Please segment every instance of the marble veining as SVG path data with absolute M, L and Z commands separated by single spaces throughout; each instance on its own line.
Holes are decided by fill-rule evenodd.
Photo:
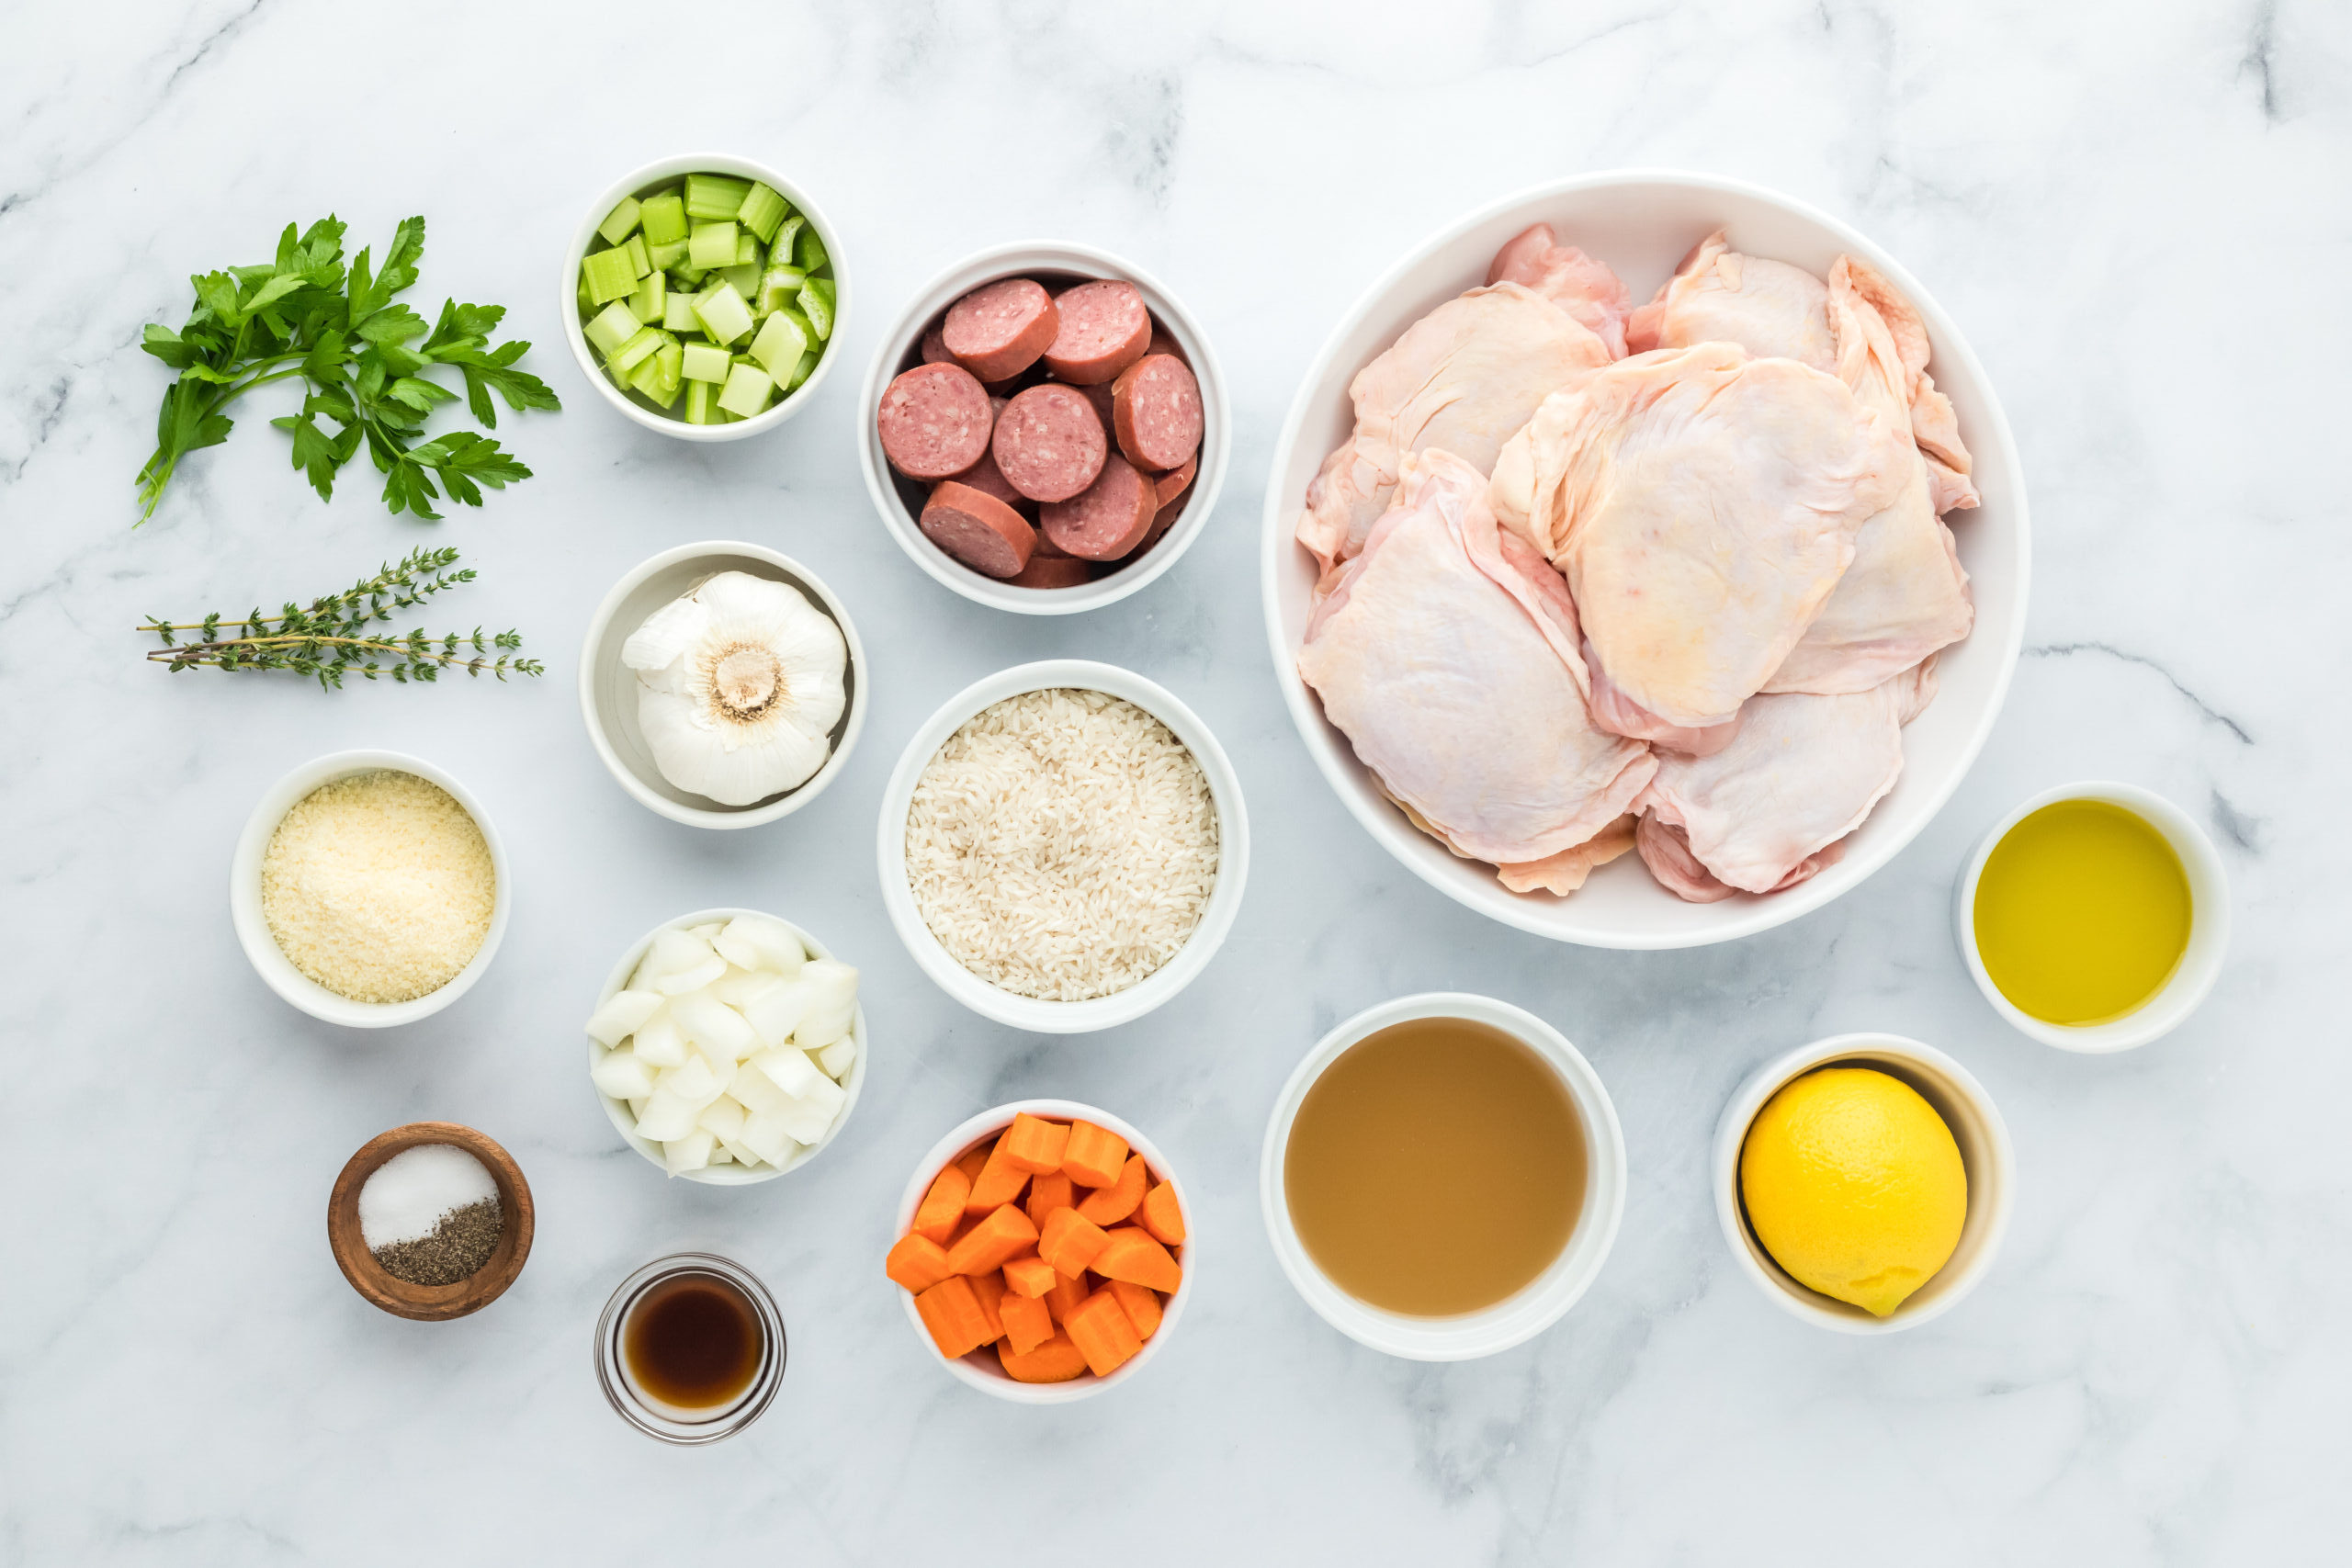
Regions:
M 2352 1366 L 2352 1191 L 2343 1154 L 2344 698 L 2352 540 L 2336 463 L 2352 311 L 2352 13 L 2326 0 L 1464 3 L 780 5 L 728 11 L 273 0 L 95 0 L 0 16 L 0 267 L 13 282 L 0 367 L 0 1562 L 32 1565 L 672 1560 L 690 1551 L 817 1563 L 1022 1561 L 1030 1543 L 1142 1563 L 2301 1562 L 2328 1558 Z M 1948 808 L 1904 854 L 1837 905 L 1741 943 L 1674 954 L 1566 949 L 1479 920 L 1388 860 L 1323 787 L 1269 680 L 1254 572 L 1262 479 L 1297 379 L 1339 314 L 1406 247 L 1469 208 L 1563 174 L 1624 164 L 1698 167 L 1781 187 L 1871 231 L 1938 294 L 2000 388 L 2026 463 L 2037 527 L 2027 655 L 1993 740 Z M 899 747 L 946 694 L 1006 663 L 1064 655 L 1131 664 L 1193 705 L 1234 758 L 1256 829 L 1250 893 L 1226 949 L 1192 989 L 1149 1020 L 1091 1039 L 1026 1038 L 965 1013 L 924 980 L 891 934 L 874 881 L 874 809 Z M 1041 235 L 1126 254 L 1180 294 L 1216 342 L 1237 408 L 1233 472 L 1208 533 L 1172 573 L 1114 609 L 1059 622 L 1010 618 L 950 597 L 904 558 L 873 519 L 854 457 L 858 380 L 897 303 L 967 251 Z M 1256 1157 L 1275 1091 L 1319 1032 L 1376 1000 L 1438 987 L 1487 991 L 1551 1019 L 1610 1085 L 1632 1155 L 1623 1236 L 1590 1295 L 1552 1333 L 1487 1362 L 1430 1368 L 1379 1358 L 1325 1328 L 1286 1286 L 1259 1224 Z M 435 526 L 387 516 L 363 463 L 322 505 L 289 468 L 268 393 L 246 400 L 230 442 L 187 458 L 153 522 L 130 526 L 165 372 L 136 349 L 142 324 L 185 317 L 189 272 L 265 258 L 282 225 L 335 211 L 378 248 L 403 215 L 431 221 L 416 302 L 498 301 L 569 409 L 500 421 L 537 477 Z M 878 1270 L 910 1166 L 955 1121 L 1027 1093 L 1092 1100 L 1147 1128 L 1196 1192 L 1200 1294 L 1159 1365 L 1113 1397 L 1048 1411 L 982 1401 L 930 1366 Z M 1719 1108 L 1758 1061 L 1825 1032 L 1906 1032 L 1956 1054 L 1999 1100 L 2019 1151 L 2019 1201 L 2006 1253 L 1974 1297 L 1926 1329 L 1860 1342 L 1785 1317 L 1730 1266 L 1705 1180 Z M 810 412 L 763 440 L 697 449 L 634 428 L 597 404 L 561 346 L 556 267 L 582 205 L 622 169 L 687 147 L 738 148 L 791 170 L 841 226 L 857 291 L 838 373 Z M 876 678 L 869 728 L 841 781 L 805 813 L 747 835 L 700 833 L 653 818 L 604 776 L 580 725 L 572 664 L 593 605 L 623 570 L 673 543 L 754 537 L 807 561 L 853 607 Z M 720 903 L 773 908 L 864 968 L 876 1055 L 857 1121 L 809 1169 L 747 1192 L 667 1183 L 615 1140 L 584 1080 L 578 1026 L 614 953 L 658 919 Z M 258 793 L 309 757 L 358 745 L 420 752 L 480 794 L 514 863 L 514 928 L 480 987 L 426 1024 L 362 1038 L 279 1005 L 238 953 L 221 897 L 231 846 Z M 2206 817 L 2233 877 L 2236 939 L 2218 992 L 2177 1035 L 2120 1059 L 2065 1057 L 2007 1031 L 1965 979 L 1949 926 L 1952 878 L 1983 831 L 2025 795 L 2083 776 L 2141 782 Z M 518 1156 L 539 1202 L 536 1255 L 505 1300 L 457 1325 L 413 1325 L 368 1309 L 334 1269 L 321 1218 L 334 1171 L 369 1135 L 420 1116 L 479 1125 Z M 424 543 L 456 545 L 481 572 L 434 620 L 521 628 L 546 680 L 420 690 L 169 673 L 141 661 L 140 618 L 309 598 Z M 739 1257 L 775 1289 L 792 1337 L 782 1395 L 750 1435 L 704 1453 L 657 1449 L 605 1411 L 590 1371 L 590 1328 L 612 1284 L 652 1255 L 696 1245 Z

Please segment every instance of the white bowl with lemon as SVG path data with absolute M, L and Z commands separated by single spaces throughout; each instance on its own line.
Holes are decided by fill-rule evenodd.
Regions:
M 1866 1336 L 1903 1331 L 1940 1316 L 1973 1291 L 1992 1265 L 2010 1220 L 2015 1157 L 2004 1121 L 1981 1083 L 1954 1059 L 1931 1046 L 1892 1034 L 1851 1033 L 1819 1040 L 1765 1065 L 1735 1093 L 1718 1125 L 1712 1168 L 1719 1218 L 1736 1263 L 1768 1297 L 1800 1319 L 1839 1332 Z

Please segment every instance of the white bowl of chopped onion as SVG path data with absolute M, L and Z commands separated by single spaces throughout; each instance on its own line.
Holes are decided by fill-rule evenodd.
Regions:
M 254 809 L 233 852 L 230 890 L 232 924 L 242 948 L 260 976 L 279 997 L 304 1012 L 329 1022 L 357 1028 L 380 1028 L 417 1021 L 447 1007 L 472 987 L 496 955 L 512 908 L 510 869 L 502 842 L 481 805 L 452 776 L 419 758 L 390 750 L 355 750 L 322 756 L 285 774 L 265 793 Z M 407 774 L 439 788 L 471 818 L 488 852 L 493 883 L 488 926 L 468 961 L 437 987 L 404 1001 L 371 1002 L 344 995 L 305 974 L 279 945 L 264 908 L 265 863 L 277 829 L 297 805 L 328 784 L 379 772 Z
M 1060 659 L 1013 667 L 976 682 L 943 705 L 909 742 L 886 788 L 876 839 L 884 902 L 898 934 L 925 973 L 963 1005 L 999 1022 L 1037 1033 L 1090 1032 L 1130 1021 L 1168 1002 L 1204 970 L 1231 928 L 1242 897 L 1249 862 L 1248 822 L 1238 779 L 1219 743 L 1195 714 L 1166 689 L 1131 671 L 1098 662 Z M 934 932 L 910 860 L 910 824 L 926 773 L 949 741 L 983 713 L 1018 696 L 1057 692 L 1097 694 L 1138 709 L 1165 728 L 1198 768 L 1214 827 L 1214 859 L 1206 879 L 1199 877 L 1196 856 L 1189 881 L 1181 888 L 1155 888 L 1142 901 L 1126 896 L 1126 883 L 1093 867 L 1097 894 L 1088 913 L 1102 917 L 1105 905 L 1125 903 L 1126 926 L 1087 931 L 1052 912 L 998 905 L 967 909 L 967 946 L 972 923 L 983 924 L 995 945 L 983 961 L 1051 979 L 1076 976 L 1080 997 L 1060 1000 L 1008 988 L 966 964 Z M 1135 929 L 1137 903 L 1163 906 L 1170 900 L 1196 917 L 1173 951 L 1153 960 L 1170 932 Z M 1090 945 L 1134 956 L 1088 969 L 1069 958 L 1074 948 Z M 1041 863 L 1057 846 L 1043 843 L 1012 846 L 1005 860 Z M 1004 927 L 1025 925 L 1041 936 L 1026 954 L 1003 937 Z M 943 850 L 935 860 L 984 859 L 968 846 Z M 1001 815 L 990 830 L 1001 837 L 1007 826 Z M 1037 954 L 1057 953 L 1052 970 Z M 1003 899 L 1017 890 L 998 882 Z M 1069 829 L 1083 838 L 1086 823 Z
M 749 1185 L 769 1180 L 805 1165 L 836 1138 L 856 1107 L 867 1068 L 867 1031 L 863 1007 L 854 1002 L 855 971 L 851 971 L 847 1032 L 799 1048 L 789 1019 L 764 1016 L 760 999 L 729 985 L 775 991 L 761 976 L 778 968 L 775 953 L 762 957 L 761 946 L 781 943 L 785 986 L 808 964 L 839 965 L 829 949 L 800 927 L 763 911 L 730 908 L 696 911 L 662 923 L 630 946 L 609 974 L 588 1023 L 588 1063 L 592 1086 L 615 1129 L 637 1153 L 673 1176 L 710 1185 Z M 610 1091 L 620 1085 L 608 1076 L 646 1044 L 646 1017 L 627 1005 L 632 981 L 645 981 L 655 943 L 675 933 L 689 933 L 727 959 L 724 975 L 665 996 L 665 1011 L 689 1001 L 714 1010 L 717 1022 L 728 1030 L 775 1037 L 752 1040 L 748 1050 L 729 1055 L 722 1070 L 753 1076 L 707 1100 L 678 1144 L 695 1145 L 682 1149 L 649 1138 L 639 1130 L 650 1096 L 632 1101 Z M 775 1108 L 786 1092 L 760 1059 L 802 1055 L 790 1068 L 823 1092 L 821 1131 L 811 1137 L 777 1140 L 738 1128 L 732 1136 L 720 1136 L 699 1112 L 720 1101 L 753 1114 Z M 676 1042 L 686 1055 L 707 1055 L 713 1043 L 699 1034 Z M 746 1106 L 737 1097 L 755 1092 L 759 1102 Z

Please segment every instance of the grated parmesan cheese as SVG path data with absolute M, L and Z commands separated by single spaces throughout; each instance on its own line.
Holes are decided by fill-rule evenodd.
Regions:
M 380 769 L 334 781 L 312 792 L 290 808 L 273 832 L 262 869 L 263 910 L 274 939 L 300 973 L 342 997 L 371 1004 L 407 1001 L 441 988 L 469 964 L 488 932 L 496 892 L 494 871 L 484 835 L 466 809 L 439 786 L 410 773 Z
M 929 929 L 960 964 L 1003 990 L 1045 1000 L 1079 1001 L 1116 993 L 1140 982 L 1166 964 L 1193 934 L 1213 889 L 1218 861 L 1217 820 L 1206 780 L 1193 756 L 1161 722 L 1130 703 L 1090 689 L 1028 692 L 989 707 L 959 728 L 927 765 L 915 788 L 906 827 L 910 890 Z

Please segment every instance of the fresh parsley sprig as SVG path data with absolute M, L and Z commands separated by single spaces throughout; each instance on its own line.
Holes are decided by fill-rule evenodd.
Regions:
M 287 670 L 319 680 L 323 689 L 340 689 L 346 672 L 372 681 L 388 672 L 396 682 L 434 682 L 444 670 L 504 679 L 508 671 L 534 677 L 544 672 L 542 661 L 515 656 L 521 638 L 512 630 L 488 637 L 478 626 L 470 634 L 382 633 L 372 628 L 443 591 L 475 580 L 472 569 L 452 570 L 458 558 L 456 549 L 418 550 L 339 593 L 316 598 L 306 609 L 288 601 L 277 615 L 266 615 L 257 607 L 241 621 L 228 621 L 218 611 L 195 623 L 174 623 L 152 616 L 138 629 L 159 636 L 164 645 L 146 656 L 172 669 Z
M 429 333 L 424 318 L 393 299 L 415 282 L 424 240 L 424 220 L 414 216 L 400 223 L 379 271 L 366 248 L 345 267 L 342 247 L 345 226 L 331 215 L 299 233 L 292 223 L 282 232 L 273 263 L 194 276 L 195 309 L 178 333 L 153 323 L 144 331 L 142 349 L 180 373 L 159 409 L 156 448 L 138 475 L 142 522 L 153 514 L 182 456 L 225 440 L 233 427 L 225 407 L 255 387 L 299 377 L 307 388 L 300 413 L 271 421 L 292 435 L 292 460 L 322 499 L 330 499 L 337 472 L 364 445 L 385 480 L 383 499 L 390 511 L 437 521 L 441 492 L 467 505 L 481 506 L 482 486 L 499 489 L 533 472 L 492 438 L 466 430 L 422 439 L 426 416 L 458 394 L 423 374 L 435 366 L 458 369 L 474 421 L 496 428 L 493 391 L 513 410 L 560 409 L 559 398 L 540 378 L 514 367 L 528 342 L 490 343 L 505 309 L 446 301 Z

